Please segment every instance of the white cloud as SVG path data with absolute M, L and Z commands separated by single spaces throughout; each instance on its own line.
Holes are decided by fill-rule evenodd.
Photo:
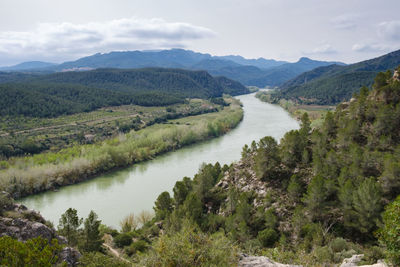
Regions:
M 337 52 L 337 50 L 333 48 L 333 46 L 325 43 L 325 44 L 320 45 L 309 51 L 302 52 L 305 54 L 308 55 L 321 55 L 336 54 Z
M 368 52 L 366 53 L 373 52 L 380 52 L 388 50 L 389 48 L 383 45 L 374 43 L 375 44 L 363 43 L 357 43 L 352 46 L 352 50 L 356 52 Z
M 359 17 L 359 15 L 353 14 L 345 14 L 336 17 L 331 20 L 331 22 L 334 26 L 334 28 L 344 30 L 353 30 L 357 27 L 357 23 L 356 21 Z
M 400 41 L 400 21 L 398 20 L 395 20 L 391 21 L 387 21 L 379 23 L 378 28 L 378 32 L 380 36 L 381 37 L 387 40 L 392 41 Z
M 151 19 L 125 18 L 103 22 L 94 22 L 83 24 L 61 23 L 40 23 L 32 32 L 20 32 L 14 31 L 0 32 L 0 53 L 8 57 L 13 55 L 21 57 L 21 55 L 30 56 L 39 56 L 49 58 L 60 58 L 62 59 L 85 55 L 89 53 L 104 52 L 115 50 L 156 49 L 162 49 L 176 47 L 184 47 L 189 41 L 216 36 L 214 32 L 207 28 L 193 25 L 188 23 L 174 22 L 167 22 L 162 19 Z

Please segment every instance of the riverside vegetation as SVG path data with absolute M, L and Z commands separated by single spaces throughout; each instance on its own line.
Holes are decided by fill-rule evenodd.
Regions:
M 220 111 L 201 115 L 172 120 L 165 124 L 156 124 L 137 131 L 132 131 L 126 134 L 122 133 L 115 137 L 93 144 L 79 144 L 54 152 L 42 153 L 36 155 L 14 158 L 2 162 L 3 168 L 0 172 L 0 189 L 10 193 L 17 198 L 56 188 L 64 185 L 76 183 L 98 174 L 117 168 L 122 167 L 153 158 L 155 156 L 168 151 L 203 140 L 221 135 L 237 125 L 244 115 L 239 102 L 231 98 L 225 100 L 230 103 Z M 221 99 L 222 103 L 226 101 Z
M 303 104 L 295 103 L 294 101 L 276 97 L 276 94 L 274 90 L 267 91 L 261 91 L 257 92 L 255 96 L 262 101 L 268 103 L 274 104 L 278 104 L 287 111 L 299 121 L 304 113 L 308 113 L 309 118 L 311 122 L 311 125 L 313 128 L 319 126 L 323 123 L 324 116 L 326 115 L 328 111 L 333 111 L 335 108 L 335 106 L 323 105 L 307 104 Z
M 101 225 L 93 212 L 85 221 L 84 228 L 74 209 L 69 209 L 62 217 L 58 228 L 63 234 L 69 228 L 70 245 L 79 247 L 83 253 L 81 266 L 103 266 L 111 263 L 117 266 L 229 266 L 237 264 L 239 251 L 271 257 L 280 262 L 310 266 L 331 266 L 354 254 L 364 253 L 363 263 L 371 263 L 383 258 L 395 266 L 400 265 L 400 224 L 399 220 L 400 186 L 400 80 L 387 72 L 377 75 L 372 92 L 363 87 L 351 102 L 339 104 L 334 113 L 327 113 L 321 126 L 312 130 L 307 113 L 301 117 L 301 129 L 287 132 L 279 144 L 271 137 L 266 137 L 243 148 L 241 161 L 230 165 L 204 164 L 193 178 L 185 177 L 174 185 L 172 197 L 168 192 L 161 193 L 154 204 L 154 217 L 144 216 L 139 225 L 131 215 L 122 222 L 121 232 Z M 119 258 L 108 257 L 99 245 L 101 236 L 108 237 L 110 244 L 120 251 Z M 10 250 L 9 255 L 17 252 Z

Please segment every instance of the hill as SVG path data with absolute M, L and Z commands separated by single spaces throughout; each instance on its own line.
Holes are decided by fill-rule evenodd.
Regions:
M 371 87 L 373 83 L 374 79 L 378 72 L 393 69 L 400 64 L 400 49 L 388 54 L 372 59 L 345 66 L 334 65 L 316 68 L 308 72 L 303 73 L 295 78 L 288 81 L 281 86 L 281 91 L 278 95 L 283 98 L 298 100 L 300 97 L 303 102 L 321 104 L 336 104 L 342 101 L 350 99 L 353 93 L 358 91 L 361 86 Z
M 300 129 L 290 131 L 278 142 L 269 136 L 243 147 L 241 161 L 229 165 L 205 164 L 192 179 L 186 177 L 176 183 L 171 196 L 169 192 L 162 192 L 154 203 L 155 217 L 152 224 L 142 227 L 143 233 L 161 224 L 163 234 L 150 245 L 156 249 L 146 252 L 147 265 L 178 259 L 182 261 L 190 259 L 190 255 L 203 252 L 202 245 L 193 250 L 196 238 L 185 238 L 181 236 L 207 236 L 217 244 L 224 244 L 229 252 L 236 248 L 272 258 L 281 262 L 306 266 L 335 266 L 354 254 L 360 254 L 364 264 L 370 264 L 385 257 L 397 267 L 400 262 L 400 251 L 398 210 L 400 202 L 399 153 L 400 137 L 398 129 L 400 125 L 400 81 L 393 78 L 386 73 L 380 73 L 376 78 L 373 91 L 363 90 L 351 102 L 340 104 L 334 113 L 328 113 L 321 127 L 312 130 L 307 114 L 303 115 Z M 193 249 L 190 253 L 180 254 L 175 251 L 184 246 Z M 215 240 L 216 235 L 227 238 Z
M 19 71 L 35 69 L 45 68 L 57 65 L 58 64 L 53 63 L 38 61 L 31 61 L 29 62 L 24 62 L 16 65 L 4 67 L 0 67 L 0 71 Z
M 198 53 L 189 50 L 177 49 L 153 51 L 135 51 L 113 52 L 101 54 L 100 53 L 90 56 L 81 58 L 75 61 L 66 62 L 58 65 L 45 68 L 40 68 L 36 71 L 50 71 L 54 72 L 71 71 L 84 71 L 101 68 L 115 68 L 126 69 L 155 67 L 188 69 L 193 70 L 204 70 L 215 76 L 225 76 L 240 82 L 246 85 L 254 85 L 259 87 L 272 86 L 277 86 L 305 71 L 311 70 L 316 67 L 333 64 L 336 62 L 331 62 L 317 61 L 305 58 L 300 59 L 298 62 L 292 63 L 261 58 L 255 59 L 246 59 L 240 56 L 212 56 L 208 54 Z
M 52 117 L 64 114 L 70 114 L 94 110 L 101 107 L 128 104 L 134 104 L 146 106 L 160 106 L 184 102 L 186 98 L 208 98 L 221 97 L 224 92 L 233 95 L 249 93 L 248 89 L 239 83 L 225 78 L 214 78 L 205 71 L 190 71 L 175 69 L 148 68 L 144 69 L 125 70 L 115 69 L 101 69 L 83 72 L 64 72 L 47 75 L 27 76 L 20 82 L 0 84 L 0 94 L 3 96 L 0 101 L 0 114 L 13 116 L 20 115 L 38 117 Z M 13 78 L 16 74 L 10 74 Z

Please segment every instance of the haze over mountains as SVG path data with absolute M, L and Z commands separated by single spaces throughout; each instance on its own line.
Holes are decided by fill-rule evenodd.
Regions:
M 195 70 L 205 70 L 215 76 L 224 76 L 235 80 L 247 85 L 252 85 L 260 87 L 269 86 L 278 86 L 290 79 L 306 71 L 311 70 L 317 67 L 335 64 L 343 65 L 343 63 L 335 62 L 318 61 L 305 58 L 301 58 L 298 62 L 292 63 L 261 58 L 257 59 L 246 59 L 240 56 L 212 56 L 208 54 L 199 53 L 188 50 L 178 49 L 170 49 L 172 50 L 150 51 L 140 51 L 112 52 L 104 54 L 99 53 L 91 56 L 81 58 L 75 61 L 65 62 L 58 65 L 49 65 L 52 63 L 42 62 L 37 62 L 34 64 L 23 63 L 18 65 L 4 68 L 0 68 L 0 71 L 34 71 L 55 72 L 73 70 L 87 70 L 99 68 L 143 68 L 150 67 L 179 68 Z M 28 69 L 27 65 L 32 67 Z

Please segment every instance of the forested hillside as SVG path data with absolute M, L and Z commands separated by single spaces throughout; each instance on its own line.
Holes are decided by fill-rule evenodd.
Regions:
M 211 254 L 197 244 L 198 240 L 208 240 L 208 246 L 225 246 L 227 251 L 235 251 L 234 242 L 242 251 L 269 256 L 281 262 L 302 264 L 306 266 L 324 266 L 337 263 L 354 254 L 364 253 L 363 263 L 371 263 L 385 257 L 395 265 L 400 264 L 400 243 L 398 239 L 400 223 L 396 218 L 400 200 L 393 202 L 400 193 L 400 134 L 400 81 L 387 72 L 378 74 L 374 83 L 374 90 L 370 92 L 364 86 L 352 102 L 340 104 L 334 113 L 328 113 L 321 128 L 311 129 L 307 113 L 301 119 L 301 129 L 288 131 L 279 144 L 271 137 L 266 137 L 243 148 L 241 161 L 230 166 L 204 165 L 193 179 L 185 178 L 175 184 L 172 197 L 168 192 L 162 193 L 155 203 L 156 218 L 152 222 L 161 221 L 164 232 L 149 250 L 148 254 L 139 256 L 141 263 L 156 265 L 166 262 L 196 262 L 192 255 L 204 254 L 204 263 Z M 187 247 L 194 247 L 192 254 L 173 254 Z M 221 262 L 228 261 L 232 254 L 221 256 Z M 154 230 L 149 224 L 140 231 Z M 197 237 L 186 239 L 187 235 Z
M 300 100 L 306 103 L 325 104 L 335 104 L 350 99 L 351 95 L 355 92 L 362 86 L 371 87 L 378 72 L 381 71 L 392 70 L 400 64 L 400 49 L 384 56 L 346 66 L 333 65 L 324 67 L 320 67 L 304 73 L 291 80 L 288 81 L 281 86 L 281 91 L 278 95 L 282 98 Z
M 0 92 L 2 96 L 0 100 L 0 114 L 13 116 L 20 115 L 35 117 L 54 117 L 60 115 L 91 111 L 101 107 L 134 104 L 146 106 L 161 106 L 184 102 L 186 98 L 206 98 L 220 97 L 224 93 L 235 95 L 249 93 L 248 89 L 239 83 L 225 78 L 214 78 L 205 71 L 188 71 L 176 69 L 159 69 L 138 69 L 132 70 L 102 69 L 84 72 L 66 72 L 47 75 L 21 75 L 14 73 L 4 74 L 4 80 L 13 82 L 0 84 Z M 18 76 L 22 82 L 15 82 Z

